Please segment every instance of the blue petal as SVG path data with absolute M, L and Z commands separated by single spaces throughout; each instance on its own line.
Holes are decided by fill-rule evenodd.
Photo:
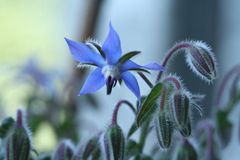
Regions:
M 109 27 L 109 32 L 107 37 L 102 47 L 102 49 L 104 52 L 106 56 L 107 62 L 110 64 L 116 64 L 119 59 L 120 58 L 122 53 L 121 49 L 121 45 L 119 36 L 117 32 L 116 32 L 110 22 Z
M 101 88 L 105 83 L 105 79 L 102 73 L 101 68 L 96 68 L 88 77 L 82 88 L 80 92 L 80 96 L 82 94 L 86 94 L 94 92 Z
M 143 66 L 136 63 L 130 60 L 127 61 L 120 66 L 121 73 L 122 72 L 124 72 L 131 69 L 135 69 L 140 68 L 140 69 L 142 68 L 147 69 L 160 71 L 161 70 L 165 70 L 163 69 L 165 68 L 160 65 L 156 63 L 150 63 L 146 65 L 143 65 Z
M 68 45 L 74 59 L 79 62 L 84 63 L 96 64 L 98 66 L 103 66 L 104 62 L 104 60 L 100 54 L 96 53 L 92 50 L 86 45 L 84 43 L 72 41 L 72 40 L 65 38 L 66 41 Z
M 129 72 L 125 72 L 121 74 L 121 78 L 122 78 L 126 85 L 134 94 L 138 99 L 139 101 L 140 99 L 140 91 L 138 83 L 135 77 Z
M 151 63 L 150 63 L 143 66 L 143 68 L 149 69 L 152 70 L 163 71 L 164 69 L 164 67 L 163 67 L 157 63 L 155 62 Z

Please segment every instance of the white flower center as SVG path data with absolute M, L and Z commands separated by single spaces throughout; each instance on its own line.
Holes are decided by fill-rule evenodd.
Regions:
M 116 79 L 120 78 L 120 74 L 118 66 L 111 65 L 107 65 L 102 68 L 102 73 L 106 79 L 110 76 L 113 78 L 117 78 Z

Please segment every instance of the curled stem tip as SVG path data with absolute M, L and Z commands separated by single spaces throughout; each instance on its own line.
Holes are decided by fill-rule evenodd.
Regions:
M 191 46 L 191 43 L 186 41 L 187 42 L 181 42 L 176 45 L 175 45 L 169 50 L 164 58 L 162 64 L 160 64 L 164 67 L 166 67 L 167 64 L 171 58 L 176 52 L 177 54 L 179 50 L 187 48 Z M 159 73 L 157 77 L 156 81 L 159 81 L 162 75 L 163 71 L 159 71 Z
M 181 88 L 181 84 L 179 80 L 173 76 L 169 76 L 165 78 L 164 78 L 163 82 L 169 82 L 173 83 L 175 88 L 178 90 Z
M 117 124 L 118 113 L 119 109 L 122 104 L 125 104 L 130 107 L 130 109 L 134 112 L 135 116 L 137 112 L 133 105 L 128 101 L 126 100 L 120 100 L 116 105 L 112 115 L 112 124 Z

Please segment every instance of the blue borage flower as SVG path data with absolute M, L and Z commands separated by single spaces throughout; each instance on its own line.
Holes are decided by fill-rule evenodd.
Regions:
M 143 66 L 135 63 L 129 59 L 141 52 L 136 51 L 130 52 L 122 56 L 122 52 L 121 48 L 120 39 L 118 34 L 110 23 L 109 26 L 109 32 L 107 37 L 105 41 L 101 47 L 94 42 L 89 42 L 91 46 L 80 42 L 76 42 L 66 38 L 65 39 L 68 45 L 74 59 L 82 64 L 92 65 L 97 67 L 88 77 L 80 92 L 80 95 L 95 92 L 106 84 L 107 88 L 107 94 L 111 93 L 112 89 L 116 84 L 118 80 L 120 84 L 122 80 L 123 80 L 128 88 L 133 92 L 136 97 L 140 100 L 140 91 L 138 83 L 136 79 L 129 71 L 133 70 L 142 71 L 147 71 L 147 69 L 152 70 L 163 70 L 163 67 L 156 63 L 151 63 Z

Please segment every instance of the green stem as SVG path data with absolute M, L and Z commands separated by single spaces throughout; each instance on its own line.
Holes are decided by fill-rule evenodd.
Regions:
M 142 126 L 141 131 L 139 145 L 139 153 L 142 153 L 145 145 L 145 143 L 148 133 L 150 121 L 147 122 Z

